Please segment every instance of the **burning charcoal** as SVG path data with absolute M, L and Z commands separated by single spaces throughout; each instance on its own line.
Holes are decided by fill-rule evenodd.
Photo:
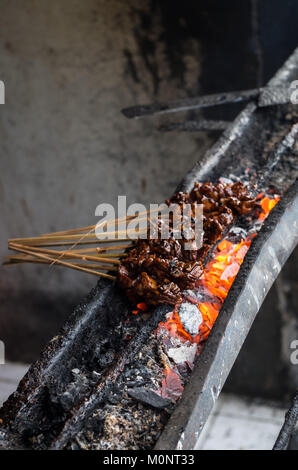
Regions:
M 195 360 L 196 352 L 197 347 L 195 343 L 191 344 L 190 342 L 187 342 L 176 348 L 171 348 L 167 351 L 167 355 L 177 364 L 188 362 L 188 363 L 193 364 L 194 360 Z
M 168 367 L 165 378 L 163 379 L 161 389 L 157 391 L 163 398 L 171 400 L 173 403 L 177 401 L 181 396 L 183 392 L 184 388 L 181 383 L 180 377 L 179 376 L 176 372 L 169 368 Z
M 192 336 L 194 336 L 198 333 L 199 327 L 203 321 L 202 315 L 196 305 L 189 303 L 184 302 L 180 306 L 178 311 L 179 317 L 182 323 L 185 330 L 189 332 Z
M 164 398 L 156 393 L 155 391 L 141 387 L 131 389 L 127 392 L 129 396 L 142 403 L 148 405 L 153 406 L 151 407 L 161 409 L 170 405 L 171 404 L 171 400 L 166 398 Z
M 196 304 L 197 303 L 201 301 L 203 296 L 198 291 L 197 293 L 197 289 L 192 289 L 194 290 L 186 290 L 183 292 L 183 296 L 184 300 L 187 300 L 188 302 Z
M 236 262 L 234 262 L 226 267 L 221 276 L 221 280 L 227 280 L 236 276 L 238 272 L 240 267 L 238 263 Z

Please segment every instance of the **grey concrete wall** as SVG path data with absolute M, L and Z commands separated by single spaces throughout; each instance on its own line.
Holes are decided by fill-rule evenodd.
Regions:
M 109 0 L 63 0 L 2 0 L 0 6 L 0 78 L 6 84 L 6 104 L 0 108 L 0 207 L 1 216 L 0 259 L 7 254 L 7 238 L 32 235 L 96 223 L 94 209 L 101 202 L 115 203 L 117 196 L 126 194 L 130 202 L 158 202 L 168 197 L 184 174 L 196 161 L 199 153 L 209 144 L 206 135 L 160 134 L 155 130 L 157 122 L 150 120 L 135 122 L 126 120 L 120 113 L 120 108 L 139 102 L 150 102 L 153 98 L 172 99 L 198 90 L 200 50 L 197 40 L 187 39 L 183 47 L 179 76 L 174 74 L 161 36 L 162 30 L 160 12 L 153 15 L 149 33 L 144 31 L 142 24 L 150 19 L 152 2 Z M 96 281 L 94 277 L 64 269 L 25 265 L 16 267 L 0 268 L 0 337 L 7 338 L 13 333 L 14 341 L 8 340 L 7 353 L 10 358 L 31 360 L 22 345 L 29 340 L 38 351 L 41 345 L 40 335 L 42 329 L 46 338 L 55 332 L 54 324 L 61 322 L 79 299 L 89 291 Z

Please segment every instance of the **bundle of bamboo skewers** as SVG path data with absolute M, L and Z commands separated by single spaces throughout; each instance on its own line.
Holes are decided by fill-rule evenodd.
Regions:
M 21 263 L 36 263 L 52 265 L 58 265 L 81 271 L 98 276 L 115 280 L 116 276 L 110 273 L 118 271 L 118 266 L 121 262 L 121 258 L 126 255 L 125 250 L 133 246 L 134 240 L 129 237 L 130 231 L 122 228 L 124 223 L 131 222 L 136 216 L 140 222 L 146 220 L 149 228 L 150 218 L 147 211 L 136 215 L 119 218 L 115 220 L 115 231 L 106 232 L 102 231 L 109 226 L 107 221 L 100 224 L 69 230 L 44 234 L 36 237 L 26 238 L 14 238 L 8 240 L 8 248 L 16 253 L 12 255 L 5 257 L 3 265 L 11 265 Z M 139 235 L 147 233 L 147 228 L 138 231 Z M 99 237 L 101 228 L 103 237 Z M 87 245 L 83 249 L 82 245 Z M 119 227 L 121 222 L 121 230 Z

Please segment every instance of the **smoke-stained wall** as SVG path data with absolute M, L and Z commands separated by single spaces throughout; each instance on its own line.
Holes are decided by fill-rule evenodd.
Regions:
M 127 195 L 129 202 L 158 202 L 171 195 L 179 181 L 218 136 L 205 133 L 159 133 L 156 129 L 162 118 L 128 121 L 120 113 L 121 108 L 137 103 L 180 98 L 197 94 L 253 87 L 264 83 L 284 61 L 298 41 L 296 23 L 297 1 L 242 0 L 201 2 L 117 0 L 66 0 L 62 2 L 57 0 L 2 0 L 0 6 L 0 78 L 6 85 L 6 103 L 0 107 L 0 206 L 1 216 L 0 251 L 1 260 L 7 253 L 7 238 L 32 235 L 96 223 L 94 208 L 101 202 L 115 203 L 118 195 Z M 56 267 L 22 265 L 0 269 L 0 338 L 6 344 L 6 357 L 13 360 L 30 361 L 37 356 L 42 346 L 57 330 L 74 306 L 90 289 L 97 280 L 91 276 Z M 232 118 L 237 111 L 228 107 L 203 113 L 218 118 Z
M 3 0 L 0 6 L 0 78 L 6 84 L 6 104 L 0 108 L 0 206 L 1 215 L 0 252 L 1 260 L 7 253 L 7 241 L 9 237 L 28 236 L 92 224 L 97 221 L 94 215 L 95 208 L 100 202 L 116 203 L 117 195 L 127 195 L 128 201 L 145 203 L 162 201 L 171 194 L 187 169 L 191 167 L 209 143 L 207 135 L 161 134 L 156 129 L 158 121 L 150 119 L 136 122 L 126 120 L 120 112 L 123 107 L 156 99 L 170 99 L 197 92 L 200 73 L 200 49 L 198 41 L 190 37 L 177 39 L 170 53 L 164 41 L 160 10 L 149 2 L 112 0 L 106 1 L 48 0 Z M 58 267 L 22 265 L 0 269 L 0 338 L 6 342 L 6 353 L 9 358 L 27 361 L 32 359 L 32 347 L 38 353 L 42 342 L 51 337 L 77 302 L 89 291 L 96 281 L 94 277 Z M 175 44 L 181 48 L 175 52 Z

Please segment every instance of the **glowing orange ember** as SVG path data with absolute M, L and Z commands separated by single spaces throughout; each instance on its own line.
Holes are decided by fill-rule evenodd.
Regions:
M 270 212 L 275 206 L 280 199 L 280 197 L 275 195 L 273 199 L 270 199 L 270 198 L 266 196 L 261 199 L 260 203 L 259 203 L 263 210 L 259 217 L 259 220 L 263 220 L 267 217 Z
M 223 303 L 231 287 L 255 235 L 257 234 L 252 234 L 251 236 L 241 240 L 239 243 L 234 243 L 226 239 L 219 243 L 213 258 L 207 265 L 202 275 L 197 283 L 197 287 L 210 296 L 214 298 L 214 302 L 204 302 L 198 303 L 198 307 L 203 317 L 203 322 L 199 328 L 198 334 L 193 337 L 184 329 L 178 314 L 178 309 L 179 305 L 176 305 L 174 310 L 169 316 L 165 323 L 161 322 L 158 328 L 164 328 L 168 330 L 172 336 L 178 337 L 183 341 L 189 341 L 199 343 L 206 340 L 217 317 Z M 280 198 L 276 196 L 272 199 L 266 196 L 261 199 L 259 203 L 263 210 L 257 220 L 264 220 L 276 204 Z
M 226 238 L 219 243 L 213 255 L 213 257 L 207 264 L 202 275 L 196 283 L 196 289 L 199 294 L 198 298 L 194 297 L 191 302 L 196 304 L 202 316 L 202 322 L 198 328 L 197 334 L 193 335 L 186 331 L 179 317 L 179 308 L 180 304 L 176 304 L 174 310 L 168 314 L 166 322 L 160 322 L 155 333 L 157 334 L 161 333 L 161 338 L 167 331 L 167 337 L 177 338 L 182 344 L 187 342 L 197 345 L 197 355 L 201 352 L 204 344 L 207 339 L 224 302 L 233 283 L 237 275 L 241 265 L 256 233 L 253 233 L 248 236 L 235 243 Z M 167 365 L 161 387 L 157 393 L 166 398 L 176 401 L 182 393 L 183 387 L 178 369 L 173 369 Z M 258 204 L 262 210 L 258 217 L 258 221 L 263 222 L 280 199 L 277 195 L 270 197 L 264 195 L 264 193 L 260 193 L 257 198 Z M 148 313 L 147 305 L 143 302 L 137 304 L 136 309 L 132 311 L 133 314 Z M 200 298 L 206 299 L 206 301 L 199 301 Z
M 146 303 L 138 303 L 137 306 L 138 309 L 143 311 L 147 311 L 147 307 Z
M 202 314 L 203 321 L 199 327 L 198 332 L 195 336 L 190 335 L 184 328 L 178 313 L 180 305 L 176 305 L 174 309 L 168 316 L 166 322 L 161 322 L 157 328 L 157 332 L 161 331 L 165 328 L 170 334 L 170 336 L 179 338 L 182 343 L 189 341 L 197 344 L 197 355 L 202 349 L 203 343 L 206 341 L 237 274 L 253 239 L 258 233 L 254 233 L 237 243 L 232 242 L 226 238 L 219 244 L 215 252 L 212 260 L 206 265 L 205 269 L 196 286 L 199 291 L 209 299 L 205 302 L 197 302 L 197 306 Z M 280 199 L 277 195 L 272 198 L 260 194 L 258 199 L 262 211 L 258 218 L 259 221 L 263 221 Z M 167 387 L 173 387 L 173 382 L 177 384 L 177 389 L 179 389 L 178 381 L 179 377 L 169 366 L 165 372 L 165 377 L 162 382 L 160 392 L 163 396 L 167 396 Z
M 173 400 L 171 401 L 176 401 L 181 395 L 183 391 L 183 387 L 181 383 L 181 381 L 178 374 L 169 367 L 167 365 L 165 372 L 165 376 L 162 381 L 161 388 L 158 392 L 163 398 L 167 398 Z
M 197 287 L 208 295 L 214 298 L 214 302 L 199 302 L 197 305 L 203 317 L 203 321 L 199 328 L 198 334 L 192 337 L 184 328 L 179 318 L 178 309 L 179 305 L 176 305 L 174 310 L 169 316 L 165 323 L 161 322 L 158 328 L 167 328 L 170 332 L 171 336 L 179 337 L 182 342 L 189 341 L 192 343 L 200 343 L 206 340 L 211 330 L 231 286 L 237 274 L 252 241 L 251 239 L 247 238 L 236 245 L 225 238 L 218 246 L 213 260 L 208 263 L 203 274 L 197 283 Z
M 136 315 L 141 313 L 143 312 L 147 312 L 148 314 L 148 308 L 147 304 L 142 302 L 143 303 L 138 303 L 137 305 L 137 309 L 133 310 L 132 309 L 132 314 Z

